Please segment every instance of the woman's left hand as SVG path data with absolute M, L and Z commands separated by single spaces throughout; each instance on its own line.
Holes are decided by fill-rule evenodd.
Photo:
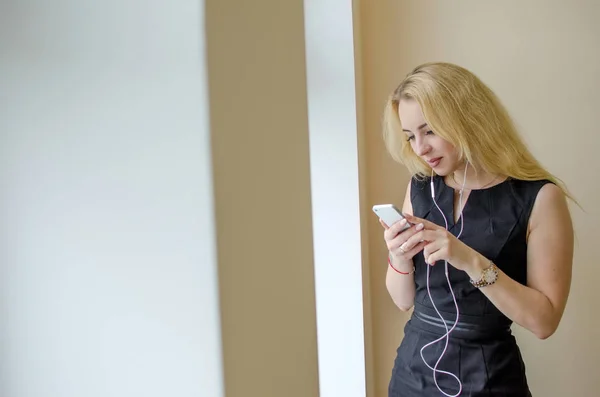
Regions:
M 404 214 L 407 220 L 412 224 L 424 223 L 424 229 L 412 236 L 407 240 L 402 248 L 407 251 L 422 241 L 426 242 L 423 253 L 426 263 L 433 265 L 438 261 L 446 260 L 454 267 L 469 273 L 476 273 L 476 267 L 482 262 L 483 256 L 462 242 L 444 228 L 429 221 L 408 214 Z

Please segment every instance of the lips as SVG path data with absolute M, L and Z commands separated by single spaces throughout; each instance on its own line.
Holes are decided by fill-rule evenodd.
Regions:
M 436 157 L 438 158 L 434 158 L 427 160 L 426 160 L 429 165 L 433 168 L 435 168 L 439 163 L 442 158 L 443 157 Z

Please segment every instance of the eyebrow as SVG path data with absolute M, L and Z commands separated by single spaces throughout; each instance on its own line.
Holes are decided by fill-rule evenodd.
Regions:
M 425 123 L 421 125 L 416 129 L 420 130 L 427 126 L 427 123 Z M 411 131 L 407 129 L 403 129 L 404 132 L 411 132 Z

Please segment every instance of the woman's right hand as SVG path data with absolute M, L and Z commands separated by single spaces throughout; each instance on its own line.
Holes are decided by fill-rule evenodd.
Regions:
M 422 241 L 407 247 L 405 244 L 409 238 L 424 228 L 423 223 L 416 224 L 405 230 L 401 231 L 407 223 L 406 218 L 388 227 L 384 222 L 380 220 L 381 225 L 384 227 L 384 239 L 393 261 L 396 264 L 405 263 L 411 261 L 414 256 L 423 249 L 427 242 Z

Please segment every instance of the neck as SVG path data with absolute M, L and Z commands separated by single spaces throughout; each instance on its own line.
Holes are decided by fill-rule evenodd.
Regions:
M 463 181 L 465 190 L 480 189 L 491 185 L 499 179 L 499 175 L 495 175 L 484 171 L 480 169 L 475 169 L 470 163 L 466 169 L 466 175 L 465 172 L 465 165 L 463 164 L 456 169 L 450 176 L 455 185 L 459 188 L 463 188 Z

